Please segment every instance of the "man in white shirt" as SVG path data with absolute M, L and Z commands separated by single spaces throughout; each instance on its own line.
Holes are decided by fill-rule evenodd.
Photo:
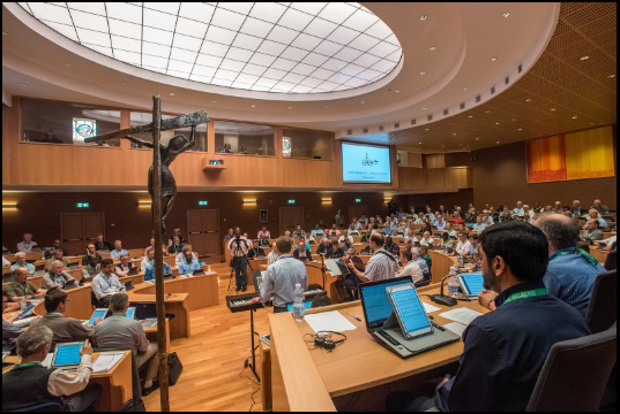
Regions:
M 434 245 L 434 242 L 431 236 L 430 232 L 426 231 L 425 233 L 424 231 L 423 237 L 420 241 L 420 245 L 431 247 Z
M 32 238 L 33 237 L 31 233 L 24 233 L 23 236 L 23 241 L 17 244 L 17 251 L 20 252 L 31 252 L 33 248 L 38 247 L 38 246 L 37 242 L 33 241 Z
M 413 282 L 415 283 L 424 279 L 422 270 L 417 262 L 413 260 L 411 251 L 407 250 L 403 250 L 401 253 L 401 260 L 404 267 L 398 271 L 396 277 L 413 276 Z
M 430 280 L 430 270 L 420 251 L 420 248 L 416 247 L 412 247 L 410 251 L 411 251 L 412 261 L 418 264 L 418 265 L 422 272 L 424 278 L 428 280 Z
M 476 220 L 476 224 L 474 224 L 473 229 L 474 231 L 481 232 L 485 230 L 487 226 L 487 225 L 483 220 L 483 216 L 481 215 L 479 215 Z
M 251 246 L 248 242 L 247 238 L 241 235 L 240 227 L 235 227 L 235 236 L 229 240 L 228 247 L 232 254 L 232 266 L 235 270 L 236 282 L 236 292 L 240 291 L 245 292 L 247 289 L 247 270 L 248 262 L 246 256 Z
M 262 228 L 257 234 L 257 239 L 265 239 L 263 238 L 269 239 L 271 238 L 270 233 L 267 229 L 266 226 L 262 226 Z
M 122 244 L 121 240 L 116 240 L 114 243 L 114 249 L 110 252 L 110 256 L 111 258 L 119 260 L 121 256 L 127 254 L 126 250 L 122 248 Z
M 120 283 L 119 278 L 113 273 L 114 267 L 114 262 L 110 259 L 104 259 L 101 263 L 101 272 L 93 279 L 91 287 L 93 292 L 98 300 L 106 296 L 110 296 L 117 292 L 125 292 L 126 290 L 125 285 Z
M 515 216 L 523 216 L 524 211 L 523 207 L 523 203 L 522 201 L 518 201 L 517 204 L 516 209 L 515 207 L 512 211 L 512 214 Z
M 141 262 L 141 266 L 140 269 L 143 273 L 144 272 L 154 260 L 154 251 L 153 249 L 146 251 L 146 255 Z
M 434 226 L 437 227 L 437 230 L 444 230 L 445 226 L 446 226 L 446 222 L 444 219 L 442 214 L 438 214 L 436 215 L 436 219 L 433 223 Z
M 455 254 L 463 256 L 465 255 L 469 252 L 471 245 L 468 239 L 469 239 L 469 234 L 466 232 L 459 232 L 458 237 L 460 237 L 455 250 Z
M 276 262 L 278 255 L 276 247 L 276 242 L 273 242 L 272 244 L 272 248 L 267 258 L 268 258 L 268 266 Z

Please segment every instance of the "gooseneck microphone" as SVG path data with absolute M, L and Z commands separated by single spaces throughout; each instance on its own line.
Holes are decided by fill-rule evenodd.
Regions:
M 430 295 L 429 296 L 431 300 L 441 305 L 448 306 L 454 306 L 458 303 L 456 299 L 449 296 L 444 295 L 444 283 L 447 278 L 454 276 L 455 275 L 449 274 L 443 278 L 442 277 L 440 289 L 440 294 Z

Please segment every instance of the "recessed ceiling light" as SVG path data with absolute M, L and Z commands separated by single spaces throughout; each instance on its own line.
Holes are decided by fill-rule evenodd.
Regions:
M 500 123 L 498 122 L 496 122 L 495 125 L 500 125 Z
M 216 100 L 212 100 L 211 102 L 212 104 L 216 104 L 219 102 Z
M 577 116 L 572 116 L 572 119 L 576 119 L 579 117 Z
M 26 87 L 28 85 L 24 83 L 19 83 L 19 86 L 24 87 Z
M 469 115 L 468 117 L 469 119 L 473 118 L 473 115 Z
M 397 90 L 394 90 L 395 93 L 399 93 L 401 91 Z
M 426 15 L 421 15 L 419 19 L 422 21 L 423 21 L 427 20 L 428 16 Z
M 425 131 L 430 131 L 430 129 L 428 128 L 426 128 Z
M 422 74 L 422 76 L 426 74 L 426 72 L 425 71 L 421 71 L 420 74 L 421 76 Z
M 485 113 L 488 114 L 492 112 L 490 110 L 486 110 Z
M 503 18 L 508 18 L 510 16 L 510 12 L 505 12 L 500 16 Z
M 552 108 L 549 110 L 553 111 L 556 111 L 556 108 Z
M 422 142 L 419 142 L 419 145 L 422 145 Z
M 606 77 L 608 78 L 615 78 L 616 75 L 615 74 L 611 74 Z
M 254 108 L 257 106 L 253 104 L 252 103 L 251 107 Z
M 9 35 L 8 34 L 7 32 L 3 31 L 2 30 L 2 35 L 5 36 Z
M 522 131 L 522 128 L 519 128 L 518 131 Z
M 452 135 L 455 136 L 458 134 L 455 132 L 454 131 Z
M 579 59 L 582 61 L 588 60 L 590 57 L 587 55 L 583 55 L 585 56 L 581 56 Z
M 462 89 L 464 90 L 462 91 L 466 91 L 469 89 L 466 87 Z
M 428 108 L 427 107 L 423 107 L 422 110 L 427 110 Z
M 532 100 L 533 99 L 529 98 L 524 101 L 526 102 L 531 102 Z
M 500 141 L 496 141 L 496 144 L 500 144 Z
M 494 62 L 498 60 L 498 57 L 495 56 L 491 58 L 491 61 Z
M 437 47 L 436 49 L 436 46 L 433 46 L 429 47 L 429 50 L 432 51 L 436 51 Z
M 294 108 L 291 106 L 288 107 L 289 111 L 290 110 Z
M 170 96 L 175 96 L 175 93 L 174 92 L 170 92 L 169 95 Z
M 481 139 L 478 137 L 475 138 L 476 142 L 477 141 Z

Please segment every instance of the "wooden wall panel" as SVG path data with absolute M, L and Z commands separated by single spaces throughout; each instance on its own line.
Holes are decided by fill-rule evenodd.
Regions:
M 445 154 L 429 154 L 424 157 L 426 166 L 426 168 L 433 169 L 441 168 L 445 168 L 446 167 L 445 160 Z

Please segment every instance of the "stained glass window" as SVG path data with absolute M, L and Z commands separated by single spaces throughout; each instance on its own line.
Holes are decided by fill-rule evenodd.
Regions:
M 74 144 L 84 144 L 84 138 L 95 136 L 97 133 L 96 120 L 92 119 L 82 118 L 73 118 L 73 140 Z

